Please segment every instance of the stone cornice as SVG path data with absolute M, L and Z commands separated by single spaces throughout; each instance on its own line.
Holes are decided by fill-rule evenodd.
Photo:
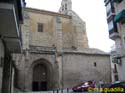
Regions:
M 47 15 L 56 16 L 57 16 L 70 19 L 73 18 L 71 16 L 58 13 L 50 11 L 43 10 L 39 9 L 31 8 L 25 8 L 25 10 L 29 12 L 33 12 Z

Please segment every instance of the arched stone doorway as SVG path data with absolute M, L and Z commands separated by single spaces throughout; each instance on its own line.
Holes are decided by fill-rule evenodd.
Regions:
M 36 65 L 33 69 L 33 76 L 32 89 L 34 91 L 47 91 L 47 67 L 45 65 L 40 64 Z

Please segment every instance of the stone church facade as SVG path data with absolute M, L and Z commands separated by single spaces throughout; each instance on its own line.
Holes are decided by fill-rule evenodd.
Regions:
M 105 82 L 110 82 L 111 80 L 110 62 L 110 58 L 109 54 L 106 53 L 97 49 L 95 49 L 89 48 L 88 44 L 88 40 L 86 32 L 86 26 L 85 22 L 81 20 L 81 19 L 72 9 L 72 4 L 71 0 L 62 0 L 61 7 L 58 13 L 42 10 L 30 8 L 26 8 L 24 11 L 24 23 L 21 28 L 22 34 L 22 40 L 23 46 L 22 53 L 20 54 L 13 54 L 13 59 L 15 62 L 15 86 L 22 91 L 41 91 L 57 89 L 66 88 L 70 88 L 78 84 L 88 80 L 93 80 L 97 82 L 102 79 Z

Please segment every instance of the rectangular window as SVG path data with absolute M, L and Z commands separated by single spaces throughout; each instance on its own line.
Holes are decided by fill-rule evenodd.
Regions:
M 117 67 L 115 63 L 114 66 L 114 73 L 117 73 Z
M 111 3 L 109 2 L 106 7 L 107 15 L 108 17 L 110 15 L 112 11 L 111 10 Z
M 56 22 L 59 23 L 61 23 L 61 18 L 57 16 L 56 18 Z
M 62 11 L 64 11 L 64 4 L 62 7 Z
M 113 20 L 112 22 L 111 20 L 108 24 L 108 29 L 110 30 L 114 28 Z
M 112 2 L 108 2 L 106 5 L 106 7 L 107 17 L 111 15 L 112 13 L 116 13 L 115 12 L 114 4 Z
M 65 4 L 65 10 L 67 10 L 67 4 Z
M 98 66 L 97 65 L 95 61 L 94 63 L 94 67 Z
M 38 32 L 43 32 L 43 23 L 38 23 Z

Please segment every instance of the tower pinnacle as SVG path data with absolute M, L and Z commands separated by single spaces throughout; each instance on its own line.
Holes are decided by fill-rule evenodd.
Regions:
M 68 16 L 68 11 L 72 10 L 72 1 L 70 0 L 62 0 L 61 5 L 59 12 L 63 14 L 67 14 Z

